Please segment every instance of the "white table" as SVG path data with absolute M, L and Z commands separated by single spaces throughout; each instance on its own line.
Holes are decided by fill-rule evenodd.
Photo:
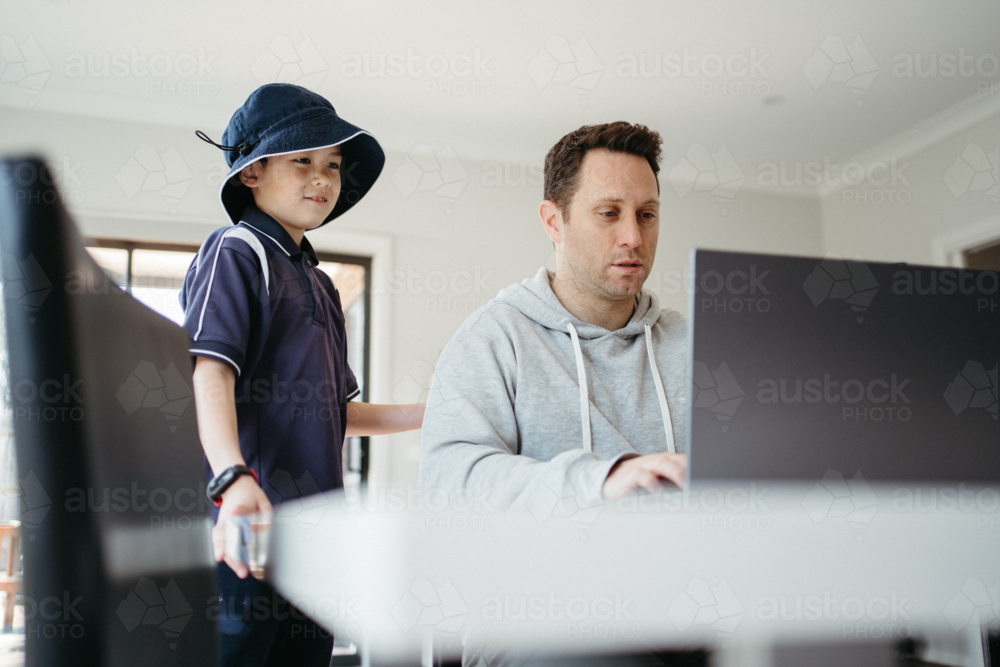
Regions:
M 651 647 L 704 646 L 721 650 L 718 664 L 768 664 L 766 648 L 775 642 L 902 637 L 918 632 L 931 639 L 933 658 L 980 666 L 979 621 L 994 622 L 1000 613 L 1000 502 L 996 490 L 867 486 L 861 479 L 845 482 L 835 477 L 801 487 L 757 484 L 754 489 L 695 489 L 688 495 L 649 496 L 583 508 L 543 487 L 517 511 L 501 513 L 485 504 L 437 498 L 432 508 L 421 504 L 415 492 L 372 493 L 366 504 L 336 492 L 279 507 L 272 526 L 267 577 L 279 591 L 325 626 L 369 648 L 374 662 L 417 664 L 431 634 L 445 653 L 460 654 L 462 636 L 568 653 L 625 652 Z

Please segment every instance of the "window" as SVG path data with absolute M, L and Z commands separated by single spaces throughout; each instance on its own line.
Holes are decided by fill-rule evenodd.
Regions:
M 183 312 L 180 307 L 179 296 L 187 270 L 198 251 L 198 246 L 131 242 L 115 240 L 90 239 L 86 242 L 88 251 L 97 264 L 124 290 L 153 310 L 179 324 L 183 323 Z M 371 258 L 317 252 L 319 268 L 329 275 L 339 291 L 344 312 L 348 344 L 348 360 L 361 388 L 360 401 L 368 401 L 368 360 L 370 352 L 370 298 Z M 358 485 L 367 479 L 369 442 L 367 437 L 350 437 L 345 443 L 344 451 L 345 485 Z
M 980 269 L 996 271 L 1000 270 L 1000 240 L 995 240 L 986 244 L 970 249 L 963 251 L 964 267 L 972 269 Z
M 10 401 L 9 364 L 6 345 L 4 318 L 4 300 L 0 298 L 0 385 L 3 389 L 3 395 L 0 401 L 0 523 L 20 520 L 20 497 L 21 493 L 17 476 L 13 431 L 13 412 Z
M 198 249 L 194 246 L 167 244 L 141 244 L 122 241 L 100 240 L 88 240 L 87 249 L 95 261 L 120 287 L 150 308 L 178 324 L 184 321 L 178 298 L 186 272 Z
M 370 399 L 368 393 L 370 342 L 370 301 L 371 259 L 367 258 L 326 253 L 317 253 L 320 268 L 330 276 L 339 292 L 344 313 L 348 348 L 348 362 L 357 379 L 361 392 L 360 401 L 366 402 Z M 369 437 L 348 437 L 344 446 L 344 470 L 345 486 L 356 487 L 367 480 L 369 455 Z

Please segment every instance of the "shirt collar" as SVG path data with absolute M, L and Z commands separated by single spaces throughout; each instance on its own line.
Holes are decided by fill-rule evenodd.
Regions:
M 297 259 L 304 251 L 310 259 L 313 266 L 319 264 L 314 250 L 307 238 L 303 236 L 301 246 L 297 245 L 285 229 L 271 216 L 259 210 L 256 206 L 249 205 L 244 208 L 241 223 L 254 229 L 266 237 L 283 251 L 288 257 Z

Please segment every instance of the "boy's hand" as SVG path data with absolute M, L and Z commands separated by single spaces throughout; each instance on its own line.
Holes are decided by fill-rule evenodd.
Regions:
M 217 522 L 212 531 L 212 539 L 216 562 L 225 561 L 234 572 L 242 579 L 247 577 L 249 569 L 239 558 L 239 554 L 226 554 L 226 539 L 225 528 L 227 519 L 233 516 L 257 513 L 268 519 L 273 513 L 272 505 L 253 477 L 248 475 L 241 475 L 223 494 Z
M 603 485 L 602 493 L 605 499 L 614 499 L 645 492 L 658 493 L 677 487 L 683 488 L 686 468 L 686 454 L 659 453 L 631 458 L 620 461 L 610 472 Z

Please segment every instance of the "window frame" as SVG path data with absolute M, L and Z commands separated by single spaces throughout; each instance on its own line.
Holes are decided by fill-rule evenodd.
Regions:
M 131 294 L 132 284 L 132 263 L 134 250 L 153 250 L 198 253 L 199 246 L 188 244 L 131 241 L 118 239 L 110 239 L 85 237 L 83 241 L 85 247 L 93 247 L 123 249 L 127 251 L 127 257 L 124 292 Z
M 363 293 L 364 305 L 364 323 L 363 332 L 364 348 L 362 353 L 363 363 L 361 402 L 369 402 L 372 342 L 371 337 L 372 304 L 371 299 L 372 265 L 372 257 L 325 251 L 316 251 L 316 257 L 321 262 L 330 262 L 363 266 L 365 273 Z M 125 277 L 125 292 L 131 295 L 133 250 L 153 250 L 197 253 L 201 247 L 193 244 L 138 241 L 93 237 L 83 238 L 85 247 L 124 249 L 128 252 Z M 361 450 L 360 475 L 362 483 L 367 482 L 369 466 L 369 437 L 365 436 L 361 438 Z

